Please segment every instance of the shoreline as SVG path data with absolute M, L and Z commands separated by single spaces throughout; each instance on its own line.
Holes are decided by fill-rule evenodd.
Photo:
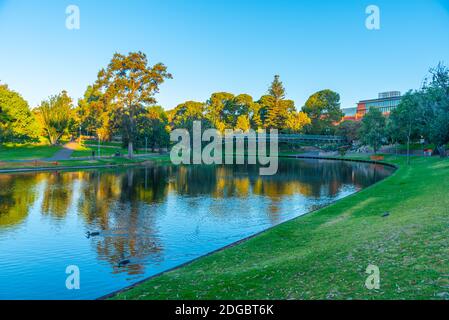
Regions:
M 125 158 L 110 158 L 88 159 L 77 159 L 65 160 L 71 162 L 75 162 L 74 165 L 64 165 L 64 161 L 55 161 L 61 166 L 43 166 L 16 168 L 8 168 L 0 169 L 0 174 L 14 174 L 36 172 L 52 172 L 59 171 L 82 170 L 99 169 L 108 168 L 125 167 L 140 166 L 150 162 L 159 163 L 163 163 L 167 161 L 164 155 L 160 156 L 147 157 L 140 159 L 137 157 L 133 159 Z M 83 164 L 82 162 L 89 161 L 106 161 L 108 160 L 113 160 L 109 163 L 97 163 L 90 165 L 86 163 Z M 32 161 L 23 162 L 21 163 L 33 163 L 33 159 Z M 124 162 L 113 162 L 118 160 L 122 161 Z M 44 161 L 50 163 L 54 163 L 51 161 Z M 77 160 L 81 163 L 76 164 Z
M 137 166 L 145 164 L 145 162 L 149 162 L 153 161 L 156 163 L 166 162 L 169 158 L 165 159 L 165 154 L 163 156 L 148 157 L 139 161 L 131 162 L 87 165 L 83 164 L 71 166 L 60 166 L 48 167 L 44 166 L 17 168 L 10 168 L 0 169 L 0 174 L 13 173 L 45 172 L 63 171 L 72 170 L 79 170 L 100 169 L 104 168 L 127 167 Z M 388 166 L 397 169 L 398 167 L 393 164 L 383 161 L 345 157 L 325 156 L 305 156 L 298 154 L 300 155 L 280 155 L 279 158 L 300 159 L 326 160 L 368 163 Z M 115 158 L 91 159 L 89 160 L 84 158 L 81 160 L 75 158 L 67 161 L 90 161 L 123 159 L 132 161 L 138 159 L 138 157 L 133 159 L 123 158 Z M 22 163 L 31 163 L 35 160 L 28 160 Z M 160 157 L 164 157 L 161 161 Z M 62 160 L 57 163 L 63 162 Z

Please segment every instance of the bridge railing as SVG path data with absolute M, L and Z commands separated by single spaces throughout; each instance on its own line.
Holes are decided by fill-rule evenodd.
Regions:
M 294 134 L 277 134 L 278 141 L 306 141 L 329 142 L 345 142 L 346 138 L 341 136 L 325 135 L 316 135 Z M 246 134 L 237 133 L 233 135 L 236 138 L 254 139 L 254 138 L 258 139 L 259 136 L 256 137 Z M 271 139 L 269 138 L 274 136 L 270 134 L 266 134 L 267 139 Z

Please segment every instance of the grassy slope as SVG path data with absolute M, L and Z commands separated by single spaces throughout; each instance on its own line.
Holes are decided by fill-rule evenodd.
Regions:
M 0 145 L 0 161 L 23 160 L 33 159 L 48 158 L 54 155 L 62 147 L 58 146 L 38 145 L 16 145 L 9 144 L 5 145 Z
M 405 157 L 397 158 L 390 157 L 386 159 L 401 166 L 395 175 L 378 184 L 322 210 L 286 223 L 241 244 L 196 261 L 187 266 L 150 280 L 115 297 L 119 299 L 345 299 L 378 299 L 449 298 L 449 161 L 432 158 L 415 158 L 411 167 L 405 166 Z M 366 269 L 369 264 L 379 265 L 381 276 L 381 290 L 370 291 L 365 288 Z M 388 210 L 392 215 L 384 219 L 380 216 Z

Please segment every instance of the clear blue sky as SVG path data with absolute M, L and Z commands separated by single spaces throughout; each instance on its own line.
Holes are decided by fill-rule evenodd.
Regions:
M 205 101 L 212 92 L 221 91 L 250 94 L 257 99 L 265 92 L 274 75 L 279 73 L 289 96 L 300 108 L 311 93 L 327 88 L 340 92 L 343 107 L 351 107 L 357 100 L 376 97 L 378 92 L 392 90 L 405 91 L 419 86 L 429 68 L 442 61 L 449 65 L 449 0 L 325 0 L 273 0 L 269 1 L 253 0 L 158 0 L 98 1 L 84 0 L 0 0 L 0 80 L 22 94 L 33 108 L 43 99 L 64 89 L 76 99 L 82 95 L 87 85 L 93 83 L 99 69 L 107 65 L 114 52 L 124 53 L 139 50 L 147 54 L 151 63 L 164 62 L 175 77 L 163 85 L 157 99 L 167 110 L 186 100 Z M 365 8 L 371 4 L 379 5 L 381 12 L 381 28 L 378 32 L 365 29 Z M 76 32 L 65 28 L 65 8 L 71 4 L 79 5 L 81 13 L 81 29 Z

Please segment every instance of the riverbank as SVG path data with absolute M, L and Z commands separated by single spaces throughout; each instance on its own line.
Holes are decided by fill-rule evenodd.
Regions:
M 396 173 L 382 182 L 321 210 L 285 223 L 247 241 L 196 261 L 181 268 L 151 279 L 117 295 L 113 299 L 449 299 L 449 262 L 447 258 L 449 218 L 449 199 L 447 195 L 449 188 L 449 160 L 436 158 L 413 158 L 412 165 L 407 167 L 405 157 L 386 156 L 386 162 L 399 166 Z M 364 284 L 368 276 L 365 272 L 369 264 L 378 266 L 380 270 L 380 290 L 368 290 Z
M 4 144 L 0 145 L 0 173 L 8 173 L 61 170 L 102 168 L 111 167 L 140 165 L 151 162 L 169 162 L 169 154 L 149 154 L 141 155 L 137 154 L 132 160 L 125 156 L 115 157 L 115 153 L 126 154 L 124 150 L 119 147 L 107 145 L 101 148 L 101 156 L 92 157 L 92 151 L 97 149 L 90 146 L 82 146 L 75 143 L 68 143 L 60 146 L 51 146 L 44 144 Z
M 157 163 L 164 163 L 170 161 L 169 156 L 165 155 L 149 155 L 145 156 L 141 156 L 130 159 L 123 157 L 116 157 L 104 158 L 88 159 L 84 158 L 59 161 L 44 161 L 40 160 L 30 161 L 4 162 L 0 162 L 0 173 L 28 172 L 39 171 L 69 170 L 78 169 L 88 169 L 101 168 L 125 166 L 132 166 L 141 165 L 154 162 Z

